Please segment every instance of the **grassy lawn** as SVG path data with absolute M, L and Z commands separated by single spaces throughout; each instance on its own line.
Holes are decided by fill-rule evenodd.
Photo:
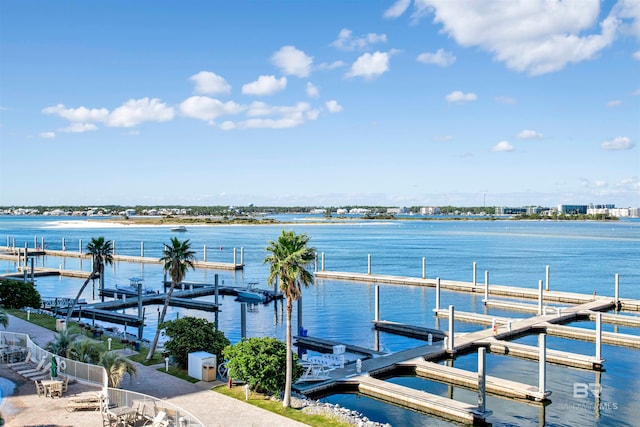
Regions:
M 273 400 L 266 396 L 260 393 L 250 392 L 249 395 L 248 403 L 269 411 L 300 422 L 311 426 L 322 427 L 353 427 L 349 424 L 338 421 L 328 416 L 320 415 L 305 414 L 301 410 L 292 408 L 284 408 L 281 401 Z M 230 389 L 225 385 L 214 387 L 214 391 L 234 398 L 240 400 L 245 401 L 245 390 L 243 386 L 236 386 Z

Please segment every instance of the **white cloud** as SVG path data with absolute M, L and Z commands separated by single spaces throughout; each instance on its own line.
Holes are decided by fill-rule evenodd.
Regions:
M 640 89 L 638 89 L 636 90 L 632 93 L 632 96 L 640 96 Z
M 242 85 L 242 93 L 248 95 L 255 95 L 260 96 L 267 95 L 271 95 L 280 91 L 286 88 L 287 81 L 286 77 L 282 77 L 279 79 L 272 75 L 260 76 L 256 81 Z
M 353 77 L 360 76 L 369 79 L 375 78 L 389 70 L 389 60 L 390 54 L 377 51 L 373 53 L 366 53 L 360 56 L 352 65 L 350 69 L 346 74 L 346 77 Z
M 617 137 L 608 141 L 604 141 L 601 145 L 601 148 L 608 151 L 623 150 L 628 150 L 632 149 L 635 145 L 629 137 Z
M 387 36 L 384 34 L 369 33 L 365 35 L 357 37 L 354 37 L 351 30 L 345 28 L 340 31 L 337 38 L 331 45 L 339 49 L 348 51 L 357 50 L 363 50 L 368 48 L 372 45 L 378 43 L 387 43 Z
M 624 103 L 623 102 L 622 100 L 611 100 L 607 102 L 606 105 L 608 108 L 612 108 L 615 107 L 620 106 Z
M 315 98 L 319 96 L 319 89 L 314 85 L 310 82 L 307 82 L 306 86 L 306 90 L 307 96 Z
M 477 100 L 477 94 L 470 92 L 465 94 L 461 91 L 455 91 L 448 94 L 445 98 L 447 102 L 452 103 L 462 103 Z
M 137 100 L 131 99 L 119 107 L 112 111 L 107 122 L 108 125 L 114 127 L 132 127 L 144 122 L 165 122 L 173 119 L 174 115 L 174 109 L 157 98 L 150 99 L 146 97 Z
M 446 67 L 453 64 L 455 62 L 456 58 L 453 53 L 445 51 L 442 49 L 438 49 L 435 53 L 431 53 L 427 52 L 419 54 L 417 58 L 417 61 L 427 64 L 432 64 L 437 65 L 441 67 Z
M 632 54 L 633 59 L 638 60 L 640 60 L 640 50 L 637 51 Z
M 600 0 L 561 1 L 557 0 L 493 0 L 489 2 L 464 2 L 445 0 L 415 0 L 415 11 L 412 16 L 416 20 L 433 13 L 435 23 L 442 24 L 442 31 L 455 39 L 458 44 L 466 47 L 477 46 L 493 54 L 495 59 L 506 64 L 509 69 L 536 75 L 557 71 L 569 64 L 592 59 L 613 42 L 617 34 L 621 22 L 619 18 L 625 9 L 616 5 L 608 16 L 599 23 L 600 31 L 596 34 L 595 29 L 600 11 Z M 581 36 L 585 31 L 589 34 Z
M 49 132 L 44 132 L 40 133 L 40 137 L 42 138 L 49 139 L 55 138 L 56 135 L 55 132 L 47 131 Z
M 514 150 L 514 147 L 509 143 L 510 142 L 505 140 L 500 142 L 494 146 L 493 146 L 491 150 L 495 152 L 509 152 Z
M 544 135 L 534 130 L 530 130 L 526 129 L 521 131 L 515 136 L 519 139 L 543 139 Z
M 318 65 L 318 68 L 324 70 L 332 70 L 334 69 L 343 67 L 347 65 L 346 63 L 340 60 L 339 60 L 329 63 L 322 63 Z
M 231 86 L 224 78 L 212 72 L 202 71 L 190 77 L 189 79 L 195 82 L 195 93 L 212 95 L 219 94 L 226 94 L 231 92 Z
M 341 105 L 340 106 L 336 100 L 330 100 L 325 103 L 325 105 L 327 109 L 330 113 L 334 113 L 339 112 L 343 110 L 343 108 Z
M 92 122 L 102 122 L 106 121 L 109 115 L 109 110 L 105 108 L 97 109 L 89 109 L 83 106 L 78 108 L 67 108 L 62 104 L 58 104 L 54 106 L 47 107 L 41 110 L 42 113 L 52 115 L 57 115 L 71 122 L 79 122 L 83 123 Z
M 96 125 L 92 123 L 84 123 L 74 122 L 69 126 L 65 128 L 59 129 L 60 132 L 77 133 L 83 133 L 89 131 L 94 131 L 98 129 Z
M 232 101 L 222 102 L 219 100 L 203 96 L 192 96 L 181 103 L 179 107 L 182 114 L 185 116 L 207 121 L 211 121 L 223 115 L 231 115 L 238 114 L 247 108 Z
M 396 18 L 402 15 L 406 11 L 410 4 L 410 0 L 397 0 L 394 4 L 385 11 L 383 16 L 388 19 Z
M 311 120 L 316 120 L 319 114 L 319 110 L 311 108 L 311 105 L 305 102 L 300 102 L 292 106 L 272 106 L 262 102 L 254 102 L 247 108 L 247 115 L 250 119 L 235 122 L 227 120 L 219 125 L 219 129 L 226 130 L 261 128 L 270 128 L 274 129 L 291 128 L 299 126 Z
M 500 104 L 508 105 L 512 105 L 517 103 L 516 99 L 510 97 L 502 96 L 497 96 L 496 98 L 495 96 L 495 101 Z
M 293 46 L 284 46 L 274 53 L 271 58 L 272 63 L 279 68 L 284 75 L 293 75 L 299 77 L 306 77 L 310 75 L 313 58 L 307 55 L 302 51 L 297 49 Z

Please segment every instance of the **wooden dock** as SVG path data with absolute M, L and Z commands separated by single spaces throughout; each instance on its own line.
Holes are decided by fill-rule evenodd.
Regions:
M 478 376 L 477 372 L 473 372 L 424 360 L 424 358 L 415 358 L 401 363 L 397 366 L 412 368 L 415 372 L 416 376 L 443 383 L 456 385 L 473 390 L 478 390 Z M 536 386 L 486 375 L 486 390 L 488 394 L 516 399 L 540 402 L 546 401 L 551 394 L 551 391 L 540 392 Z
M 346 272 L 339 272 L 322 270 L 314 272 L 317 279 L 352 281 L 381 284 L 432 287 L 436 287 L 436 279 L 430 278 L 420 278 L 401 276 Z M 522 287 L 499 285 L 489 283 L 489 296 L 534 300 L 538 300 L 538 289 Z M 593 295 L 550 290 L 544 290 L 544 301 L 553 303 L 577 305 L 586 303 L 603 297 L 599 295 L 596 299 Z M 440 284 L 442 290 L 480 294 L 484 294 L 484 283 L 477 282 L 475 286 L 472 282 L 453 281 L 441 279 Z M 620 298 L 623 311 L 640 311 L 640 300 Z M 612 295 L 604 297 L 613 299 Z
M 333 351 L 333 347 L 344 344 L 346 352 L 363 355 L 369 358 L 373 358 L 387 354 L 386 353 L 362 347 L 321 338 L 294 336 L 296 346 L 326 353 L 330 353 Z
M 486 414 L 477 413 L 478 407 L 473 405 L 451 399 L 423 391 L 410 388 L 374 378 L 369 376 L 362 375 L 342 381 L 345 383 L 351 383 L 356 386 L 359 393 L 380 400 L 451 420 L 467 424 L 478 425 L 483 425 Z
M 91 259 L 91 255 L 84 252 L 65 250 L 53 250 L 49 249 L 41 250 L 27 249 L 27 257 L 48 256 L 70 258 L 74 258 Z M 230 263 L 202 261 L 197 260 L 193 262 L 195 268 L 222 270 L 241 270 L 245 267 L 243 263 Z M 127 255 L 113 254 L 112 257 L 114 262 L 125 262 L 145 264 L 162 264 L 159 258 L 151 257 Z M 0 259 L 14 260 L 17 261 L 19 257 L 18 252 L 24 253 L 24 248 L 13 248 L 4 246 L 0 246 Z
M 444 339 L 446 335 L 442 330 L 429 328 L 401 323 L 381 320 L 377 321 L 373 320 L 374 328 L 378 330 L 382 331 L 419 339 L 426 341 L 428 340 L 430 335 L 433 341 L 440 341 Z
M 587 370 L 602 370 L 603 366 L 604 360 L 590 356 L 573 353 L 550 349 L 546 349 L 546 362 L 556 365 Z M 489 352 L 497 354 L 502 354 L 528 360 L 539 361 L 539 347 L 500 340 L 491 337 L 478 342 L 479 346 L 486 344 Z

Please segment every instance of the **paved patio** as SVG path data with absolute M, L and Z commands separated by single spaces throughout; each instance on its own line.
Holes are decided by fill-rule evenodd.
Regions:
M 285 418 L 235 399 L 210 391 L 216 383 L 206 382 L 190 383 L 157 370 L 157 367 L 136 364 L 139 373 L 136 377 L 124 379 L 120 388 L 146 394 L 166 400 L 190 412 L 207 426 L 270 427 L 274 426 L 291 427 L 301 427 L 305 424 Z M 69 385 L 69 389 L 63 398 L 46 398 L 37 396 L 33 381 L 26 380 L 0 364 L 0 375 L 16 383 L 15 393 L 0 402 L 0 410 L 5 418 L 7 427 L 28 426 L 102 426 L 102 418 L 99 412 L 80 411 L 70 412 L 65 410 L 70 397 L 76 394 L 97 389 L 78 383 Z M 53 332 L 9 315 L 8 331 L 26 333 L 39 345 L 43 346 L 53 338 Z

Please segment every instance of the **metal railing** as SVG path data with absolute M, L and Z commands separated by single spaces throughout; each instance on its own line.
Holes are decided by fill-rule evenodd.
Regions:
M 181 427 L 204 427 L 204 424 L 193 415 L 184 409 L 163 400 L 148 395 L 121 389 L 108 388 L 108 400 L 110 405 L 114 405 L 118 407 L 130 407 L 136 409 L 138 414 L 142 414 L 146 419 L 153 419 L 161 411 L 165 413 L 170 426 Z
M 77 361 L 65 357 L 55 356 L 58 363 L 58 371 L 63 374 L 73 377 L 79 381 L 106 389 L 108 382 L 106 370 L 102 367 Z M 35 344 L 27 334 L 12 332 L 0 331 L 0 342 L 16 346 L 25 347 L 31 354 L 30 361 L 37 363 L 42 359 L 49 360 L 55 355 Z
M 162 410 L 167 416 L 171 425 L 178 427 L 204 427 L 204 424 L 189 412 L 168 402 L 151 396 L 122 389 L 109 388 L 107 373 L 103 367 L 89 364 L 62 357 L 56 356 L 60 373 L 72 377 L 81 382 L 102 388 L 102 393 L 107 395 L 109 406 L 127 406 L 138 409 L 138 412 L 152 420 Z M 41 359 L 49 360 L 55 355 L 35 344 L 27 334 L 14 332 L 0 331 L 0 343 L 12 346 L 27 348 L 31 355 L 29 360 L 37 364 Z

